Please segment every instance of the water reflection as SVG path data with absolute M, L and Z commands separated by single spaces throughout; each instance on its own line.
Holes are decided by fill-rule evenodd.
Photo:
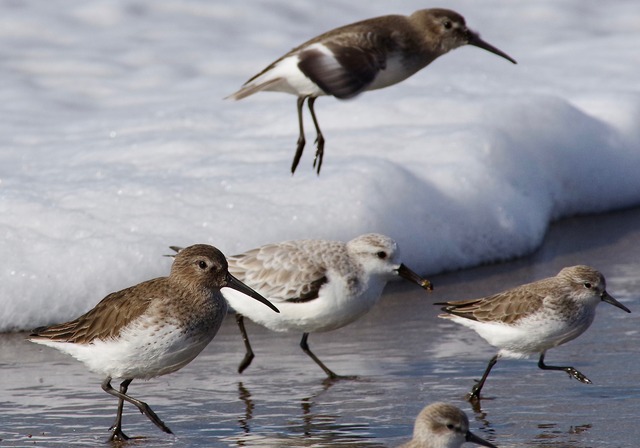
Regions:
M 494 437 L 486 437 L 490 440 L 495 440 L 495 437 L 498 433 L 490 421 L 488 417 L 488 412 L 484 411 L 481 407 L 481 399 L 469 401 L 475 416 L 474 420 L 480 423 L 478 426 L 478 430 L 483 433 L 483 438 L 485 438 L 485 435 L 490 435 Z M 491 401 L 491 398 L 488 398 L 487 401 Z
M 323 382 L 318 370 L 297 350 L 286 351 L 289 342 L 279 334 L 256 328 L 262 342 L 261 351 L 273 361 L 240 377 L 236 372 L 239 344 L 234 320 L 225 321 L 213 344 L 180 374 L 138 384 L 140 396 L 153 396 L 154 407 L 170 420 L 177 438 L 161 436 L 136 409 L 127 409 L 127 425 L 133 433 L 149 437 L 130 445 L 148 448 L 233 446 L 240 447 L 365 447 L 396 446 L 409 439 L 416 415 L 426 403 L 449 401 L 468 412 L 473 432 L 503 448 L 526 447 L 549 448 L 612 448 L 638 446 L 640 431 L 637 421 L 640 387 L 638 383 L 638 350 L 640 332 L 636 312 L 628 319 L 602 308 L 589 331 L 563 348 L 562 356 L 587 368 L 594 385 L 586 386 L 570 379 L 545 374 L 526 360 L 503 363 L 482 400 L 473 406 L 463 399 L 494 350 L 473 332 L 457 328 L 437 317 L 438 311 L 419 294 L 395 284 L 392 296 L 387 295 L 371 313 L 340 331 L 339 343 L 328 337 L 322 342 L 324 357 L 341 371 L 359 373 L 362 378 L 352 381 Z M 100 377 L 87 371 L 82 364 L 61 353 L 28 343 L 24 334 L 0 335 L 0 446 L 104 446 L 114 414 L 114 401 L 99 389 Z M 638 307 L 640 235 L 609 248 L 600 245 L 595 251 L 593 238 L 605 228 L 616 228 L 608 219 L 589 217 L 600 230 L 581 239 L 585 248 L 564 249 L 550 261 L 525 259 L 504 265 L 486 266 L 436 277 L 438 300 L 468 298 L 487 294 L 559 271 L 560 267 L 595 259 L 599 268 L 611 275 L 610 290 L 632 308 Z M 622 213 L 622 225 L 632 221 L 635 228 L 640 230 L 640 209 L 633 219 Z M 568 231 L 580 236 L 574 225 Z M 563 233 L 551 232 L 564 241 Z
M 286 421 L 281 425 L 271 425 L 261 428 L 257 423 L 252 425 L 256 408 L 249 389 L 242 382 L 238 383 L 238 399 L 245 404 L 244 414 L 238 420 L 242 434 L 229 438 L 238 446 L 270 446 L 293 447 L 308 446 L 321 447 L 325 446 L 360 447 L 382 447 L 386 445 L 372 441 L 372 435 L 367 424 L 341 423 L 343 416 L 338 413 L 328 413 L 314 410 L 320 404 L 318 399 L 341 380 L 325 381 L 320 382 L 321 388 L 313 393 L 300 399 L 298 405 L 300 410 L 298 417 L 290 416 L 285 417 Z
M 550 448 L 569 447 L 582 446 L 583 438 L 577 438 L 567 437 L 567 435 L 577 435 L 588 431 L 592 428 L 592 424 L 586 424 L 575 426 L 570 426 L 568 430 L 564 430 L 558 429 L 559 424 L 553 423 L 545 423 L 543 424 L 538 424 L 536 428 L 543 430 L 540 434 L 537 435 L 534 442 L 535 446 Z
M 248 389 L 245 388 L 242 382 L 238 382 L 238 393 L 240 401 L 244 402 L 245 408 L 245 412 L 244 416 L 238 419 L 239 424 L 241 429 L 242 429 L 243 433 L 247 434 L 251 432 L 249 424 L 253 416 L 253 411 L 255 406 L 251 398 L 251 394 Z

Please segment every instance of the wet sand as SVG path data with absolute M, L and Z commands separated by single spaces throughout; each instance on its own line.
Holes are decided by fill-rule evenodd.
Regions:
M 227 318 L 219 334 L 201 356 L 177 373 L 148 381 L 133 381 L 128 393 L 147 402 L 177 435 L 163 434 L 132 406 L 125 406 L 124 429 L 129 435 L 142 436 L 128 445 L 149 447 L 186 446 L 327 447 L 331 446 L 360 447 L 396 446 L 410 437 L 415 416 L 426 403 L 448 400 L 464 409 L 470 417 L 472 431 L 501 447 L 637 447 L 640 433 L 637 417 L 640 403 L 638 319 L 640 315 L 640 208 L 616 213 L 567 219 L 552 226 L 542 247 L 535 254 L 519 260 L 429 277 L 437 288 L 429 294 L 407 284 L 390 284 L 380 305 L 356 323 L 334 332 L 310 335 L 309 346 L 330 368 L 342 375 L 358 375 L 359 379 L 327 383 L 321 370 L 297 347 L 301 335 L 274 333 L 248 322 L 247 327 L 257 357 L 242 376 L 235 371 L 245 351 L 233 317 Z M 578 339 L 547 353 L 548 364 L 573 365 L 594 381 L 592 385 L 581 384 L 562 373 L 537 369 L 537 359 L 499 361 L 486 384 L 480 409 L 473 410 L 464 397 L 496 351 L 472 331 L 436 317 L 439 309 L 432 302 L 482 296 L 557 273 L 564 266 L 587 263 L 601 270 L 607 278 L 609 292 L 633 311 L 629 315 L 607 304 L 600 304 L 594 325 Z M 0 334 L 0 446 L 104 446 L 116 409 L 116 400 L 100 390 L 101 377 L 87 371 L 81 363 L 56 351 L 27 342 L 24 334 Z

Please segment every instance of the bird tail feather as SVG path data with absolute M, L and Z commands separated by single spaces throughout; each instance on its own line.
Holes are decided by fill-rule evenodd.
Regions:
M 282 78 L 276 78 L 257 84 L 250 83 L 244 85 L 241 89 L 234 93 L 224 98 L 229 99 L 239 100 L 243 99 L 260 91 L 266 90 L 270 87 L 282 81 Z

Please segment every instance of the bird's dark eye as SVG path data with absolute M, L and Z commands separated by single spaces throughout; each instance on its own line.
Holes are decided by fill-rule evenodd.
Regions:
M 591 283 L 587 282 L 586 281 L 583 285 L 585 288 L 590 289 L 591 289 L 592 285 Z
M 442 23 L 444 24 L 443 25 L 445 29 L 451 29 L 452 27 L 452 22 L 450 21 L 446 21 Z
M 450 423 L 445 426 L 450 430 L 454 430 L 454 425 Z
M 201 260 L 197 262 L 200 269 L 205 270 L 208 266 L 206 262 L 202 260 Z
M 383 251 L 380 251 L 376 254 L 378 258 L 382 259 L 386 259 L 387 257 L 387 253 Z

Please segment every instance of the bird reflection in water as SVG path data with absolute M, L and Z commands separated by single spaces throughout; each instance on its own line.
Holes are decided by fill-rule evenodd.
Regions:
M 536 445 L 538 445 L 540 440 L 545 440 L 544 444 L 539 446 L 547 448 L 566 447 L 568 442 L 572 446 L 579 443 L 581 439 L 575 438 L 567 438 L 567 434 L 572 435 L 578 435 L 588 431 L 592 428 L 592 424 L 586 424 L 574 426 L 570 426 L 568 430 L 564 431 L 559 429 L 557 423 L 547 423 L 543 424 L 538 424 L 537 428 L 543 431 L 535 437 Z
M 321 389 L 307 397 L 302 398 L 299 402 L 301 413 L 299 417 L 288 418 L 283 422 L 282 426 L 270 424 L 271 430 L 266 433 L 262 429 L 252 428 L 252 422 L 256 408 L 251 392 L 242 382 L 238 382 L 238 395 L 240 400 L 245 406 L 244 414 L 237 419 L 242 433 L 233 438 L 236 446 L 259 445 L 268 441 L 283 447 L 297 447 L 319 442 L 348 444 L 353 443 L 360 447 L 380 447 L 385 446 L 377 442 L 369 441 L 372 437 L 369 426 L 365 424 L 345 424 L 337 423 L 343 416 L 335 414 L 313 412 L 315 407 L 318 403 L 316 399 L 340 381 L 323 381 Z M 258 402 L 258 411 L 261 406 Z
M 248 389 L 245 388 L 242 382 L 239 382 L 238 385 L 239 398 L 245 405 L 245 412 L 244 416 L 238 419 L 238 421 L 243 432 L 246 434 L 250 433 L 250 428 L 249 423 L 253 416 L 253 411 L 255 406 L 251 398 L 251 394 Z M 239 446 L 244 446 L 240 442 L 239 440 Z

